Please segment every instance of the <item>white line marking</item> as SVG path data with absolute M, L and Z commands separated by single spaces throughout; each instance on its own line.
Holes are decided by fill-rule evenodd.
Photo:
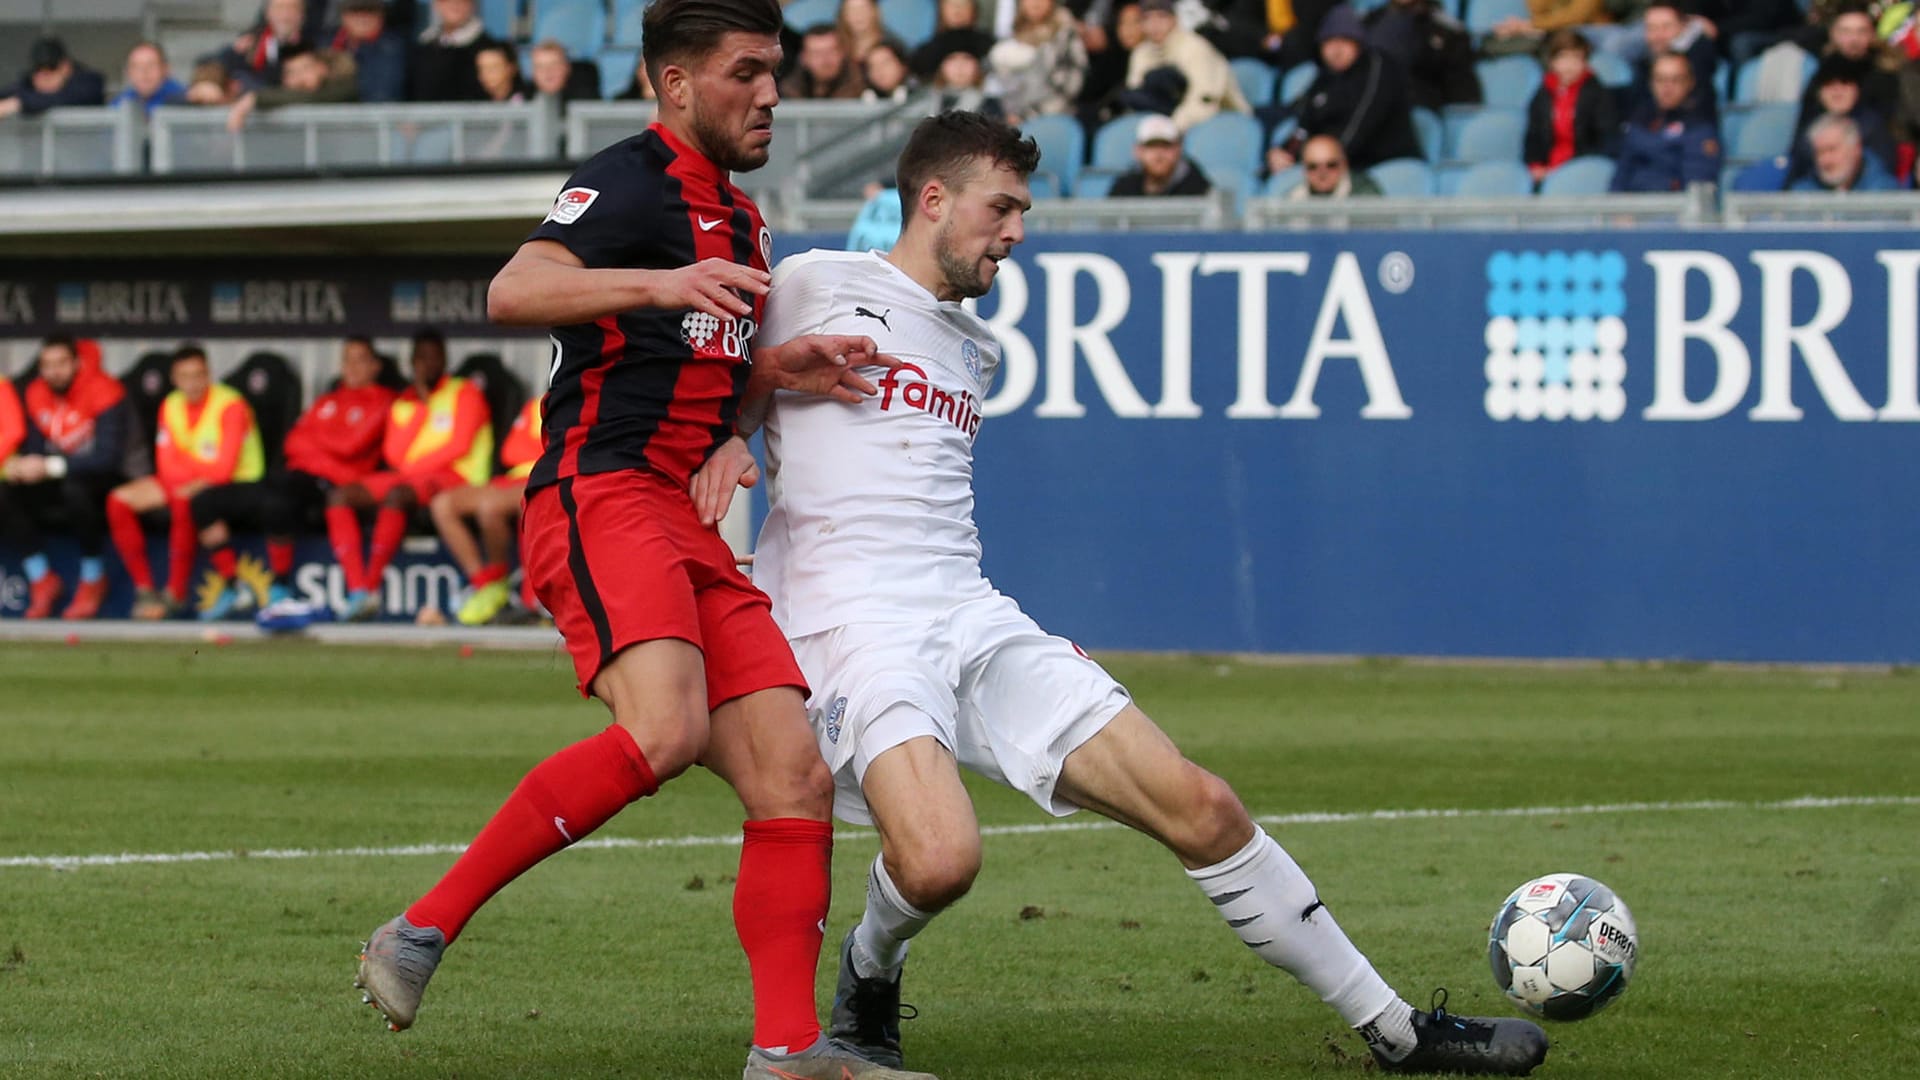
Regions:
M 1763 811 L 1920 806 L 1920 796 L 1804 797 L 1774 801 L 1707 800 L 1683 802 L 1642 802 L 1561 806 L 1376 810 L 1359 812 L 1311 812 L 1259 816 L 1254 819 L 1264 825 L 1298 825 L 1462 819 L 1550 817 L 1697 811 Z M 320 849 L 281 849 L 0 857 L 0 869 L 42 868 L 68 871 L 90 867 L 252 860 L 291 860 L 346 857 L 381 858 L 461 854 L 465 844 L 422 844 L 405 846 Z M 633 850 L 671 848 L 739 846 L 740 834 L 639 839 L 614 837 L 585 839 L 566 849 Z M 1106 819 L 982 827 L 983 836 L 1015 836 L 1121 828 Z M 836 840 L 871 840 L 877 835 L 870 829 L 836 829 Z

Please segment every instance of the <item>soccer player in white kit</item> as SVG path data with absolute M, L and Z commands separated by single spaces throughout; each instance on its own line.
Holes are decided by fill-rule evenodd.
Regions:
M 866 909 L 843 943 L 832 1033 L 882 1064 L 899 1065 L 899 986 L 909 940 L 969 889 L 982 861 L 978 823 L 958 771 L 961 765 L 1022 792 L 1055 816 L 1087 808 L 1146 833 L 1168 847 L 1242 940 L 1265 960 L 1295 975 L 1359 1031 L 1385 1069 L 1523 1075 L 1546 1056 L 1545 1033 L 1524 1019 L 1478 1020 L 1415 1010 L 1388 986 L 1344 934 L 1299 866 L 1251 818 L 1229 784 L 1189 761 L 1101 667 L 1067 639 L 1048 635 L 983 576 L 973 515 L 972 446 L 1001 353 L 987 326 L 959 303 L 988 291 L 1000 261 L 1022 240 L 1037 147 L 1000 121 L 951 111 L 920 123 L 898 161 L 905 227 L 890 254 L 811 251 L 776 267 L 759 340 L 771 344 L 812 333 L 869 335 L 900 367 L 873 375 L 880 393 L 857 404 L 778 393 L 765 420 L 770 507 L 755 554 L 754 583 L 766 592 L 811 687 L 809 717 L 837 785 L 835 814 L 877 828 L 882 848 L 870 871 Z M 704 520 L 719 520 L 736 484 L 757 480 L 745 443 L 735 439 L 692 482 Z

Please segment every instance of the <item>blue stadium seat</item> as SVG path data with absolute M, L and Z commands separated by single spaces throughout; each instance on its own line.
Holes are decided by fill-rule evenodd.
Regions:
M 1533 181 L 1526 167 L 1517 160 L 1509 161 L 1484 161 L 1476 164 L 1443 168 L 1439 174 L 1437 186 L 1440 194 L 1452 196 L 1489 198 L 1526 196 L 1532 193 Z
M 1723 172 L 1723 188 L 1737 192 L 1778 192 L 1784 190 L 1788 168 L 1788 159 L 1783 155 L 1744 164 L 1730 164 Z
M 1449 133 L 1447 160 L 1458 162 L 1517 162 L 1522 154 L 1526 120 L 1522 109 L 1476 108 L 1450 108 L 1444 118 Z
M 1759 92 L 1761 85 L 1760 73 L 1762 64 L 1767 58 L 1766 53 L 1751 58 L 1742 65 L 1734 82 L 1733 103 L 1745 105 L 1760 103 Z M 1819 62 L 1814 55 L 1802 52 L 1802 69 L 1797 92 L 1803 93 L 1817 70 Z
M 793 0 L 784 7 L 783 14 L 787 26 L 796 32 L 803 33 L 810 27 L 823 23 L 831 24 L 836 20 L 838 9 L 838 0 Z
M 609 34 L 611 45 L 639 48 L 643 41 L 642 20 L 647 0 L 615 0 Z
M 1036 201 L 1062 198 L 1065 193 L 1061 181 L 1055 174 L 1045 171 L 1037 171 L 1029 176 L 1028 184 L 1030 197 Z
M 1264 188 L 1264 194 L 1271 197 L 1285 196 L 1304 181 L 1304 171 L 1300 166 L 1296 165 L 1271 175 Z
M 1609 53 L 1595 53 L 1589 57 L 1589 64 L 1596 78 L 1605 86 L 1616 89 L 1629 87 L 1633 83 L 1634 75 L 1632 65 L 1622 57 Z
M 572 58 L 590 58 L 597 54 L 605 39 L 606 27 L 606 11 L 600 0 L 537 0 L 532 41 L 536 43 L 550 39 L 560 42 Z
M 1300 97 L 1313 82 L 1318 73 L 1318 67 L 1309 61 L 1297 65 L 1287 71 L 1281 79 L 1280 99 L 1283 104 L 1290 104 Z
M 499 39 L 510 41 L 514 39 L 515 22 L 521 10 L 521 0 L 479 0 L 477 10 L 489 36 Z M 414 27 L 418 30 L 423 30 L 433 24 L 432 0 L 417 0 Z
M 1040 172 L 1057 178 L 1063 191 L 1069 194 L 1077 194 L 1077 182 L 1085 155 L 1086 136 L 1084 128 L 1074 115 L 1057 114 L 1035 116 L 1021 125 L 1022 133 L 1034 138 L 1041 151 Z
M 1614 159 L 1601 155 L 1587 155 L 1571 159 L 1548 174 L 1541 183 L 1540 195 L 1588 196 L 1603 195 L 1609 191 L 1616 165 Z
M 1443 123 L 1437 113 L 1423 107 L 1414 107 L 1411 111 L 1411 118 L 1425 158 L 1429 162 L 1440 161 L 1445 144 Z
M 1231 61 L 1231 67 L 1242 95 L 1249 104 L 1256 107 L 1273 104 L 1279 83 L 1279 72 L 1272 65 L 1253 57 L 1239 57 Z
M 1072 195 L 1077 198 L 1095 199 L 1106 197 L 1118 173 L 1104 169 L 1098 170 L 1088 169 L 1080 174 Z
M 1510 17 L 1532 19 L 1526 0 L 1465 0 L 1463 20 L 1468 31 L 1477 38 L 1489 33 L 1494 26 Z
M 1435 177 L 1432 169 L 1426 161 L 1413 158 L 1398 158 L 1377 164 L 1367 171 L 1382 191 L 1383 195 L 1391 197 L 1423 197 L 1435 194 Z
M 639 59 L 639 49 L 635 47 L 611 46 L 601 50 L 597 59 L 600 77 L 600 96 L 604 99 L 612 99 L 623 93 L 632 82 L 635 69 Z
M 1797 114 L 1796 106 L 1781 104 L 1768 104 L 1738 111 L 1742 118 L 1722 131 L 1729 159 L 1735 161 L 1752 161 L 1788 153 L 1791 148 Z
M 1191 127 L 1184 135 L 1184 152 L 1212 177 L 1225 177 L 1256 171 L 1260 168 L 1264 151 L 1261 124 L 1246 114 L 1223 112 Z
M 899 39 L 910 49 L 924 43 L 934 35 L 937 22 L 937 0 L 880 0 L 878 5 L 882 21 L 888 32 Z
M 1483 101 L 1487 106 L 1525 108 L 1542 84 L 1544 72 L 1540 64 L 1530 56 L 1516 55 L 1480 61 L 1475 66 L 1483 91 Z
M 1135 131 L 1144 114 L 1130 113 L 1116 117 L 1102 125 L 1093 138 L 1092 165 L 1116 172 L 1122 172 L 1134 167 L 1133 147 Z

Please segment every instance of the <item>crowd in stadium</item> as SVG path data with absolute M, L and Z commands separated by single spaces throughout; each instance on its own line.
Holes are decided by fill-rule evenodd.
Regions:
M 540 610 L 529 596 L 510 609 L 509 573 L 522 490 L 542 447 L 538 397 L 496 410 L 479 379 L 451 374 L 443 335 L 424 328 L 414 335 L 406 376 L 365 337 L 346 338 L 336 379 L 326 393 L 284 425 L 274 418 L 299 402 L 297 381 L 278 356 L 259 354 L 223 383 L 212 380 L 205 351 L 191 342 L 162 357 L 170 389 L 154 398 L 103 371 L 98 343 L 53 335 L 42 342 L 34 365 L 11 382 L 0 377 L 0 542 L 22 559 L 30 591 L 25 618 L 93 619 L 106 598 L 105 558 L 110 544 L 136 589 L 134 618 L 219 620 L 252 608 L 256 597 L 236 576 L 235 530 L 263 532 L 272 581 L 263 610 L 293 603 L 294 541 L 305 531 L 324 527 L 349 590 L 342 618 L 364 620 L 380 615 L 383 573 L 424 511 L 471 589 L 456 617 L 466 626 L 526 618 Z M 78 580 L 68 583 L 50 568 L 48 536 L 69 537 L 80 551 Z M 189 611 L 190 576 L 203 555 L 220 585 L 196 611 Z M 149 529 L 167 536 L 165 575 L 157 579 L 146 550 Z
M 923 88 L 939 92 L 947 105 L 996 111 L 1029 128 L 1048 152 L 1037 194 L 1197 194 L 1216 186 L 1295 197 L 1679 190 L 1698 181 L 1744 190 L 1881 190 L 1911 187 L 1920 123 L 1920 25 L 1914 3 L 1850 0 L 1359 0 L 787 0 L 786 99 L 898 101 Z M 182 103 L 225 108 L 236 131 L 257 111 L 300 102 L 504 102 L 651 97 L 638 55 L 641 0 L 531 0 L 524 21 L 512 1 L 267 0 L 256 23 L 177 79 L 158 44 L 133 47 L 118 91 L 74 62 L 58 39 L 35 41 L 19 84 L 0 101 L 0 117 L 74 104 L 145 106 Z M 521 41 L 495 36 L 496 24 L 532 29 Z

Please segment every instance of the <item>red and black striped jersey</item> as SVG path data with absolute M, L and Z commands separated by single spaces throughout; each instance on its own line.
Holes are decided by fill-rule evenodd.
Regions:
M 638 468 L 655 470 L 684 486 L 707 457 L 733 434 L 738 407 L 748 379 L 751 341 L 763 312 L 762 298 L 744 294 L 753 304 L 752 316 L 722 319 L 691 309 L 637 308 L 588 323 L 552 328 L 553 366 L 544 405 L 545 449 L 528 479 L 532 491 L 566 477 Z M 771 235 L 757 207 L 715 164 L 657 123 L 644 132 L 601 151 L 575 171 L 545 220 L 528 238 L 562 243 L 589 268 L 677 269 L 714 256 L 766 271 L 771 257 Z

